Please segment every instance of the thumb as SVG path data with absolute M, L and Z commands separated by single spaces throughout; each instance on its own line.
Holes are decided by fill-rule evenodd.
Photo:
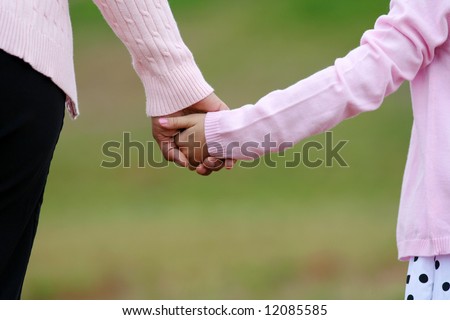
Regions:
M 196 124 L 196 115 L 188 115 L 186 116 L 177 117 L 159 118 L 158 120 L 160 125 L 165 128 L 170 129 L 178 130 L 179 129 L 186 129 L 192 127 Z
M 226 104 L 222 102 L 219 106 L 218 111 L 222 111 L 229 110 L 231 109 Z

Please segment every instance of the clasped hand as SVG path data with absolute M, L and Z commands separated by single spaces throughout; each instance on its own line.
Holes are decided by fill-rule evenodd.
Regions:
M 181 166 L 194 170 L 201 175 L 208 175 L 225 167 L 230 169 L 234 166 L 234 161 L 230 159 L 221 160 L 210 156 L 207 149 L 204 126 L 206 112 L 211 112 L 225 110 L 229 108 L 214 94 L 211 95 L 190 107 L 164 117 L 152 117 L 153 136 L 159 145 L 163 155 L 167 160 L 172 161 Z

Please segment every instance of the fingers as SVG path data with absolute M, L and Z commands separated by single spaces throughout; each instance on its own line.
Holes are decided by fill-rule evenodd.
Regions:
M 236 162 L 235 160 L 228 159 L 220 163 L 222 163 L 222 164 L 215 167 L 211 169 L 204 165 L 206 164 L 201 164 L 194 170 L 200 175 L 205 176 L 209 176 L 211 173 L 219 171 L 224 167 L 229 170 L 230 168 L 231 170 Z
M 209 157 L 204 160 L 202 165 L 206 168 L 213 171 L 218 171 L 222 169 L 222 168 L 231 169 L 233 168 L 236 162 L 236 160 L 230 159 L 218 159 L 213 157 Z
M 161 152 L 166 160 L 174 162 L 178 165 L 184 167 L 190 167 L 189 162 L 187 158 L 178 148 L 173 140 L 165 140 L 160 143 Z
M 226 160 L 219 159 L 212 157 L 207 157 L 203 162 L 203 163 L 197 166 L 196 171 L 199 175 L 207 176 L 214 172 L 220 171 L 221 169 L 225 167 L 227 169 L 232 169 L 236 162 L 236 160 L 230 159 L 224 159 Z
M 230 159 L 225 159 L 225 168 L 229 170 L 233 168 L 237 161 L 238 160 Z
M 205 115 L 204 113 L 192 114 L 184 116 L 153 118 L 153 125 L 154 138 L 158 141 L 162 152 L 166 160 L 172 161 L 181 166 L 194 170 L 200 175 L 207 176 L 224 168 L 231 169 L 237 161 L 230 159 L 223 160 L 212 157 L 206 157 L 208 153 L 203 131 L 205 130 L 203 126 Z M 228 109 L 224 104 L 217 109 L 221 110 Z M 196 145 L 200 142 L 200 146 Z
M 209 176 L 213 171 L 208 169 L 202 164 L 201 164 L 196 168 L 196 172 L 200 175 L 205 176 Z
M 159 124 L 163 127 L 167 129 L 173 130 L 177 130 L 190 128 L 196 125 L 199 120 L 198 115 L 194 114 L 191 114 L 193 115 L 189 115 L 180 117 L 163 118 L 159 118 Z
M 223 160 L 212 157 L 208 157 L 203 161 L 202 166 L 206 169 L 213 171 L 218 171 L 224 167 L 225 166 L 225 162 Z

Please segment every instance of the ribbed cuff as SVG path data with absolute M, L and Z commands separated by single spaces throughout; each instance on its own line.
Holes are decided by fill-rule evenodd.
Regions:
M 208 153 L 212 156 L 221 159 L 223 159 L 227 157 L 226 151 L 226 147 L 223 143 L 223 139 L 221 136 L 220 124 L 221 118 L 224 114 L 231 111 L 220 111 L 218 112 L 210 112 L 206 114 L 205 121 L 205 136 L 208 149 Z
M 410 240 L 398 241 L 398 256 L 399 260 L 406 261 L 413 256 L 427 256 L 446 255 L 450 254 L 450 237 L 441 237 L 443 238 L 419 239 L 414 239 Z
M 169 74 L 164 75 L 152 76 L 147 70 L 137 70 L 143 83 L 147 99 L 146 109 L 148 116 L 161 116 L 171 114 L 188 107 L 209 96 L 214 90 L 205 80 L 195 62 L 187 62 L 175 69 L 171 70 Z

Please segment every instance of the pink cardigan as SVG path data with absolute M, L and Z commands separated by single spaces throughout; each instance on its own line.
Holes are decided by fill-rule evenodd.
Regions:
M 230 158 L 242 159 L 249 158 L 238 148 L 229 148 L 233 143 L 241 146 L 247 141 L 259 142 L 259 147 L 250 150 L 260 154 L 265 153 L 261 145 L 267 133 L 277 144 L 271 151 L 277 151 L 282 142 L 295 142 L 333 127 L 342 121 L 363 112 L 377 109 L 385 97 L 398 89 L 405 80 L 411 81 L 411 88 L 414 118 L 410 147 L 403 183 L 397 231 L 399 258 L 404 260 L 411 256 L 429 256 L 450 254 L 450 42 L 449 38 L 450 0 L 392 0 L 389 14 L 379 18 L 374 29 L 366 32 L 362 38 L 361 45 L 342 59 L 337 59 L 334 65 L 311 76 L 286 89 L 272 92 L 254 104 L 233 110 L 207 114 L 205 122 L 206 136 L 210 154 L 220 158 Z
M 209 95 L 213 90 L 205 81 L 190 52 L 183 42 L 169 7 L 167 0 L 94 0 L 111 27 L 128 48 L 132 56 L 134 67 L 144 85 L 147 98 L 147 112 L 148 116 L 166 115 L 187 107 Z M 73 117 L 78 116 L 77 94 L 73 61 L 73 46 L 71 25 L 69 15 L 68 0 L 1 0 L 0 5 L 0 49 L 27 61 L 33 68 L 51 78 L 67 95 L 67 107 Z

